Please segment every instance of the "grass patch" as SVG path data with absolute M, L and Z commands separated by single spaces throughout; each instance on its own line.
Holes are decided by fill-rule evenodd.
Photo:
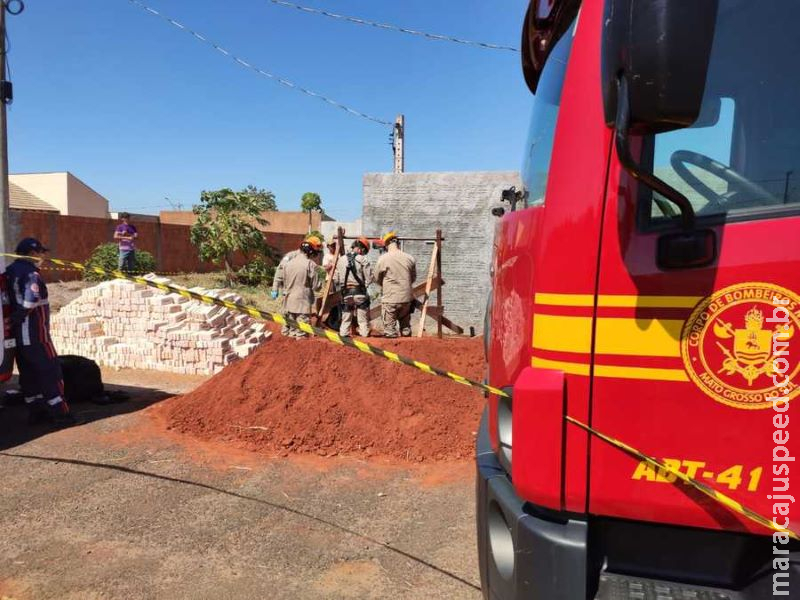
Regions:
M 236 285 L 230 288 L 226 283 L 226 279 L 224 273 L 216 273 L 197 273 L 178 275 L 171 278 L 176 284 L 189 288 L 194 287 L 200 287 L 208 289 L 225 289 L 238 294 L 243 298 L 243 303 L 268 312 L 280 312 L 281 300 L 271 300 L 270 295 L 271 288 L 266 286 L 258 286 Z

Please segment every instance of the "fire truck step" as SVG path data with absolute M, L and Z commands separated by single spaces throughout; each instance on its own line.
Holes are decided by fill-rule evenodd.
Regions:
M 708 588 L 681 585 L 670 582 L 638 578 L 608 573 L 602 573 L 600 579 L 600 585 L 594 600 L 739 600 L 743 597 L 738 592 L 725 591 Z

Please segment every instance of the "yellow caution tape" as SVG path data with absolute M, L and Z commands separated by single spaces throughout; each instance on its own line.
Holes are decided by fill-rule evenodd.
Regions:
M 57 265 L 114 277 L 145 285 L 169 293 L 173 293 L 208 304 L 216 305 L 260 319 L 269 320 L 284 326 L 292 326 L 310 335 L 326 339 L 334 343 L 352 348 L 368 354 L 385 358 L 391 361 L 409 366 L 429 374 L 449 379 L 463 385 L 506 397 L 509 395 L 497 388 L 465 378 L 461 376 L 385 350 L 362 341 L 354 340 L 349 337 L 343 337 L 332 331 L 312 326 L 307 323 L 300 322 L 277 313 L 273 313 L 250 306 L 205 295 L 189 290 L 136 276 L 117 270 L 110 271 L 76 262 L 47 257 L 42 259 Z M 0 255 L 18 258 L 31 258 L 14 254 L 0 253 Z
M 362 341 L 340 336 L 338 333 L 320 328 L 280 315 L 249 306 L 197 293 L 192 291 L 128 274 L 117 270 L 109 271 L 96 267 L 90 267 L 81 263 L 48 257 L 44 260 L 63 267 L 70 267 L 80 271 L 91 271 L 96 273 L 130 281 L 152 287 L 168 293 L 173 293 L 208 304 L 213 304 L 257 318 L 269 320 L 284 326 L 293 326 L 308 334 L 376 356 L 409 366 L 429 374 L 449 379 L 457 383 L 482 390 L 502 397 L 511 398 L 511 394 L 499 389 L 382 349 Z M 795 540 L 800 540 L 800 536 L 792 530 L 781 528 L 772 521 L 726 495 L 670 466 L 612 437 L 607 435 L 572 417 L 566 416 L 566 420 L 609 444 L 622 450 L 632 456 L 646 462 L 651 466 L 674 475 L 675 477 L 734 513 L 775 532 L 785 533 Z M 20 255 L 0 253 L 2 255 L 17 258 L 29 258 Z
M 182 272 L 166 272 L 144 271 L 126 271 L 124 272 L 130 275 L 144 274 L 151 274 L 159 276 L 179 276 L 195 274 L 196 273 Z M 73 267 L 48 267 L 40 266 L 39 268 L 44 271 L 67 272 L 83 272 L 87 269 L 81 269 Z M 10 254 L 2 254 L 5 256 L 15 256 Z
M 780 527 L 774 521 L 763 516 L 726 495 L 707 485 L 687 475 L 681 471 L 662 462 L 616 439 L 601 432 L 570 416 L 565 416 L 567 421 L 638 459 L 663 472 L 672 474 L 686 484 L 718 503 L 724 506 L 732 512 L 773 531 L 787 534 L 795 540 L 800 540 L 800 538 L 794 531 Z

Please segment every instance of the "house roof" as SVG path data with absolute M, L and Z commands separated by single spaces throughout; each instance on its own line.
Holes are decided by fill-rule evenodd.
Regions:
M 52 212 L 59 213 L 58 209 L 40 198 L 17 185 L 9 181 L 9 191 L 10 201 L 9 206 L 11 209 L 32 210 L 47 212 Z

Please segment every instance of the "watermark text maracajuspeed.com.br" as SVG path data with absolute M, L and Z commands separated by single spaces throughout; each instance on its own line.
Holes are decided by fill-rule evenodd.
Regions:
M 789 463 L 796 461 L 788 449 L 789 433 L 788 429 L 789 421 L 788 409 L 789 403 L 781 397 L 789 392 L 793 386 L 787 373 L 789 369 L 789 339 L 793 334 L 790 315 L 786 306 L 790 302 L 788 298 L 782 298 L 772 295 L 773 308 L 772 316 L 766 322 L 776 324 L 772 337 L 772 376 L 776 391 L 768 398 L 774 410 L 772 417 L 774 427 L 773 440 L 772 493 L 766 496 L 772 503 L 773 524 L 785 531 L 777 531 L 773 533 L 773 596 L 789 596 L 790 583 L 789 578 L 790 569 L 789 534 L 784 530 L 790 526 L 790 508 L 795 499 L 790 493 Z

